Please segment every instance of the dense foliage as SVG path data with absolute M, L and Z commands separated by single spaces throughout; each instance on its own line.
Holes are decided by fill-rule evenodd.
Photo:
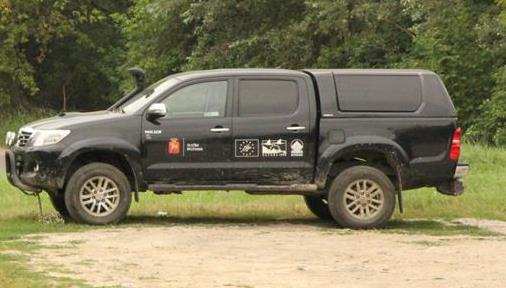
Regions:
M 66 109 L 88 110 L 105 106 L 130 86 L 124 71 L 128 66 L 139 66 L 147 70 L 150 82 L 172 73 L 187 70 L 230 67 L 337 68 L 423 68 L 433 70 L 441 75 L 459 111 L 461 123 L 474 140 L 506 145 L 506 44 L 505 39 L 506 27 L 505 0 L 286 0 L 282 1 L 262 0 L 24 0 L 0 0 L 0 108 L 12 107 L 27 109 L 36 105 L 57 110 Z
M 85 0 L 0 0 L 0 106 L 4 112 L 7 107 L 14 108 L 44 107 L 60 110 L 68 103 L 69 108 L 93 109 L 104 104 L 112 94 L 117 94 L 119 82 L 116 69 L 118 64 L 124 61 L 125 51 L 124 36 L 116 18 L 125 13 L 131 4 L 129 1 Z

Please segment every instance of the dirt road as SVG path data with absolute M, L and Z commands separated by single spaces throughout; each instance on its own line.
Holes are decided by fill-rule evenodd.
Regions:
M 412 235 L 330 229 L 307 225 L 276 222 L 257 224 L 177 224 L 161 227 L 129 228 L 110 230 L 97 230 L 83 233 L 53 234 L 32 239 L 46 247 L 31 258 L 32 267 L 54 275 L 81 279 L 92 285 L 101 286 L 144 287 L 365 287 L 504 287 L 506 283 L 506 237 L 438 236 Z

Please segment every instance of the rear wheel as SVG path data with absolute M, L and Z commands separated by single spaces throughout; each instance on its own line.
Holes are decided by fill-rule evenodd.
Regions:
M 395 189 L 393 184 L 390 180 L 381 170 L 367 166 L 355 166 L 342 171 L 334 180 L 330 188 L 328 200 L 330 212 L 337 223 L 344 227 L 359 229 L 378 228 L 386 224 L 391 217 L 395 207 Z
M 131 202 L 131 190 L 130 185 L 125 175 L 117 168 L 111 165 L 103 163 L 92 163 L 84 166 L 77 170 L 69 180 L 65 193 L 65 203 L 68 209 L 70 216 L 77 222 L 91 224 L 112 224 L 121 221 L 126 215 L 129 209 Z
M 308 209 L 315 215 L 321 219 L 329 221 L 330 221 L 334 220 L 329 210 L 328 203 L 326 197 L 327 196 L 304 196 L 304 200 Z

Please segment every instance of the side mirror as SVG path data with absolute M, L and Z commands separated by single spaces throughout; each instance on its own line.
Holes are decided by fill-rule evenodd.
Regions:
M 167 110 L 165 104 L 161 103 L 155 103 L 151 105 L 150 105 L 147 111 L 147 117 L 150 119 L 155 119 L 159 118 L 164 117 L 167 115 Z

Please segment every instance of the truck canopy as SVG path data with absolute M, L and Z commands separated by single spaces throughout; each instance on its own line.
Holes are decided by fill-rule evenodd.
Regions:
M 457 114 L 447 91 L 441 79 L 433 72 L 425 70 L 364 69 L 309 69 L 303 71 L 313 77 L 321 105 L 321 116 L 326 117 L 338 116 L 342 117 L 362 115 L 370 115 L 390 117 L 406 115 L 424 117 L 456 117 Z

